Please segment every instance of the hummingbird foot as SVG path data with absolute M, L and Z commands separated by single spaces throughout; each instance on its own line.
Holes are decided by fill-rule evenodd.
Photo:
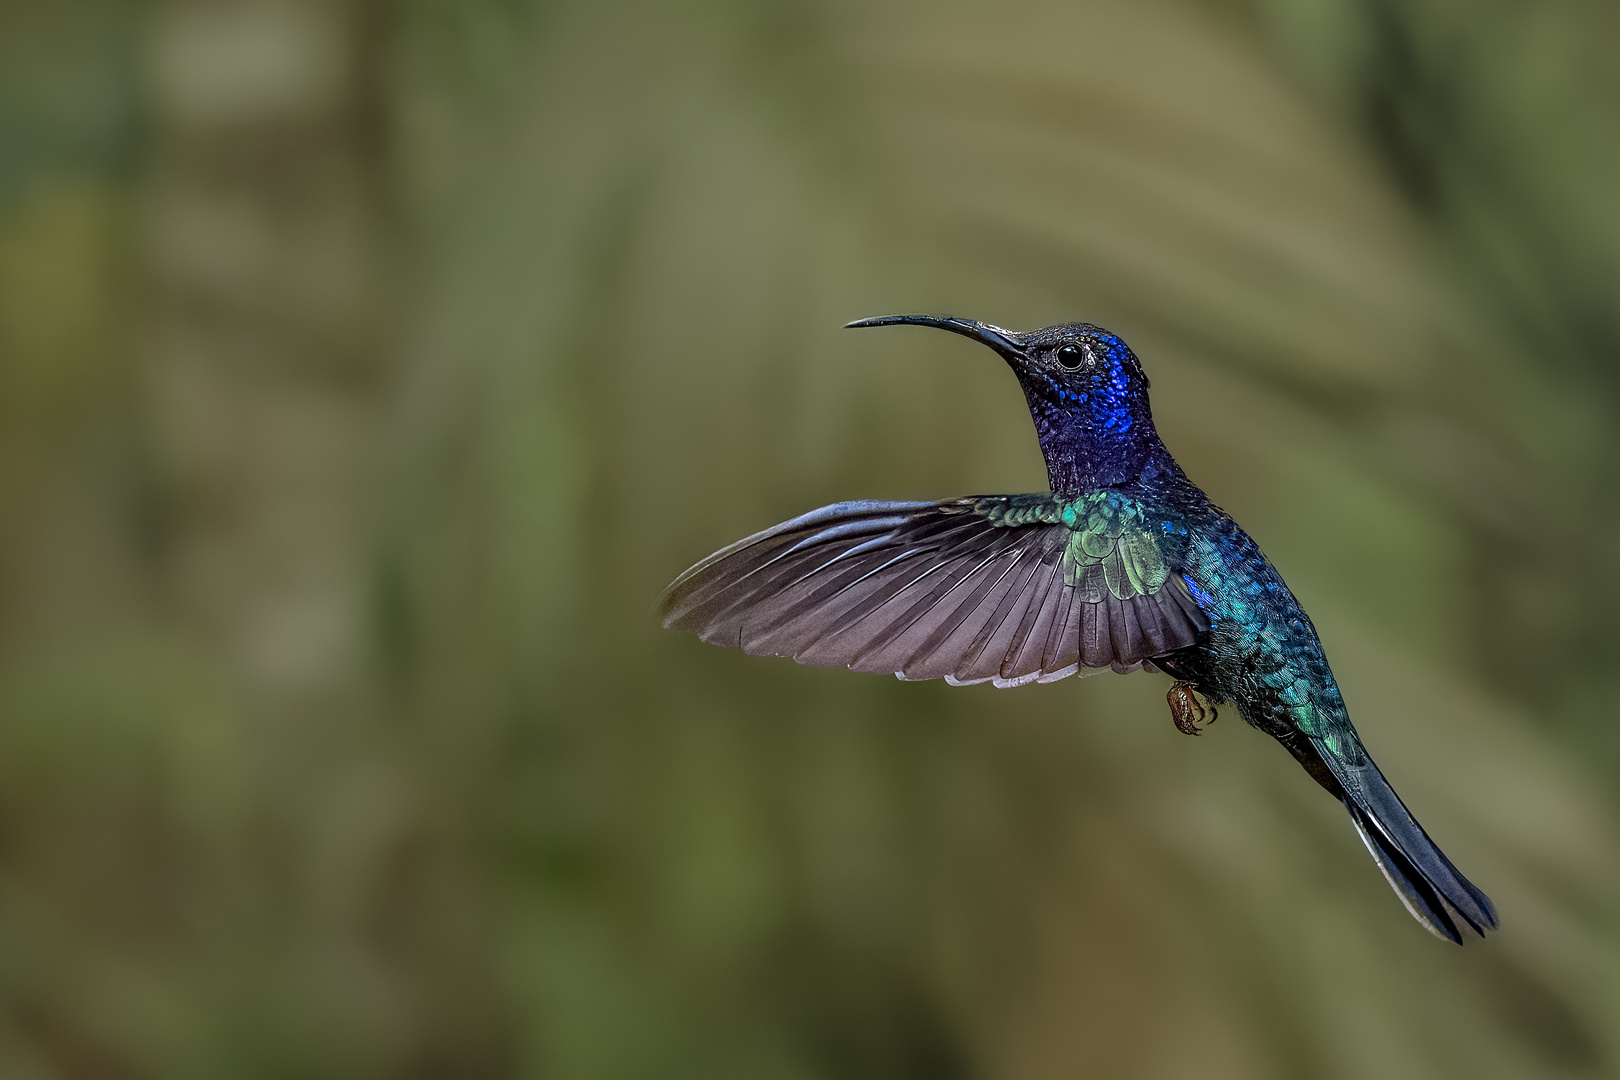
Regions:
M 1199 724 L 1207 725 L 1218 719 L 1218 710 L 1211 704 L 1207 709 L 1200 701 L 1193 685 L 1179 680 L 1168 690 L 1167 699 L 1176 728 L 1183 733 L 1196 736 L 1202 733 Z

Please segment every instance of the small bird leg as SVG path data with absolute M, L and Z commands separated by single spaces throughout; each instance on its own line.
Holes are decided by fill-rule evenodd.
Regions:
M 1207 710 L 1199 700 L 1193 686 L 1189 683 L 1177 681 L 1168 692 L 1167 697 L 1174 724 L 1179 731 L 1189 735 L 1197 735 L 1202 732 L 1198 725 L 1207 719 L 1212 724 L 1219 714 L 1212 706 Z

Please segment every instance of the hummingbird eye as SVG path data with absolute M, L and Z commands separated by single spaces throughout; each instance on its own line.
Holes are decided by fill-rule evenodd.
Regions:
M 1085 361 L 1085 354 L 1079 346 L 1072 344 L 1065 344 L 1058 349 L 1055 355 L 1059 364 L 1066 369 L 1072 370 L 1080 367 Z

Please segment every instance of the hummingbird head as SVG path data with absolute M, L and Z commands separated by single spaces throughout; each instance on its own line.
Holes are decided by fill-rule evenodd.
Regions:
M 1123 483 L 1153 470 L 1172 466 L 1153 425 L 1148 397 L 1149 381 L 1134 353 L 1120 338 L 1097 326 L 1085 323 L 1057 325 L 1020 333 L 973 320 L 931 315 L 890 315 L 849 322 L 850 328 L 892 325 L 923 325 L 948 330 L 983 343 L 1003 357 L 1018 378 L 1034 420 L 1053 491 L 1062 495 Z

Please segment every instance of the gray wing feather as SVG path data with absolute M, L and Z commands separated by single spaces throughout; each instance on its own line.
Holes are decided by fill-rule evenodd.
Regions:
M 834 504 L 753 535 L 702 560 L 673 583 L 658 606 L 664 626 L 755 654 L 790 656 L 802 663 L 894 673 L 905 679 L 945 678 L 956 685 L 987 681 L 1003 686 L 1061 678 L 1085 668 L 1127 668 L 1194 643 L 1210 624 L 1175 574 L 1154 593 L 1117 598 L 1107 585 L 1111 573 L 1122 575 L 1118 553 L 1108 553 L 1113 565 L 1076 562 L 1070 529 L 1051 517 L 1026 514 L 1012 525 L 983 511 L 988 499 L 971 498 L 941 502 L 853 502 Z

